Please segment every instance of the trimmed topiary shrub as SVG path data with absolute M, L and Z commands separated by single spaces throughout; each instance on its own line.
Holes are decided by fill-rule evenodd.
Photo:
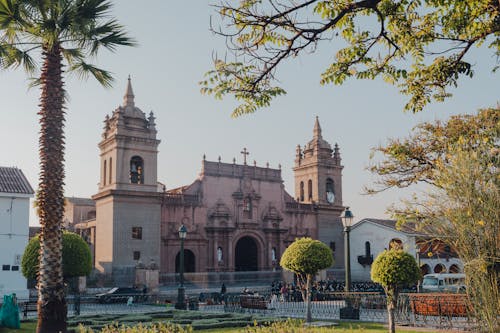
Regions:
M 62 241 L 63 278 L 67 279 L 72 277 L 83 276 L 90 274 L 92 268 L 91 253 L 88 244 L 77 234 L 69 232 L 63 232 Z M 34 236 L 29 242 L 25 249 L 21 262 L 23 276 L 29 279 L 36 279 L 39 265 L 39 259 L 40 245 L 39 236 Z
M 321 270 L 329 267 L 333 265 L 333 258 L 331 249 L 323 243 L 319 241 L 304 237 L 295 240 L 285 251 L 280 261 L 280 265 L 287 270 L 294 272 L 297 275 L 299 284 L 305 292 L 302 292 L 303 299 L 306 300 L 306 321 L 311 323 L 311 286 L 313 277 Z
M 373 281 L 382 285 L 387 296 L 387 306 L 389 322 L 389 332 L 395 333 L 395 326 L 394 311 L 399 293 L 402 289 L 415 283 L 421 278 L 421 273 L 414 257 L 405 251 L 396 249 L 386 250 L 379 254 L 372 265 L 371 272 L 371 277 Z

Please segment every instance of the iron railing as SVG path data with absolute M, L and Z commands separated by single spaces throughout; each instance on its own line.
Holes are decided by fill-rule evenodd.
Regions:
M 395 312 L 396 323 L 400 325 L 441 329 L 472 330 L 477 326 L 473 319 L 469 316 L 469 312 L 464 310 L 463 305 L 466 300 L 466 294 L 457 294 L 455 304 L 443 306 L 443 295 L 436 294 L 427 296 L 425 301 L 427 305 L 435 304 L 431 312 L 430 307 L 426 313 L 418 304 L 423 301 L 416 296 L 424 294 L 405 293 L 400 295 Z M 318 294 L 311 303 L 311 310 L 313 319 L 320 320 L 343 320 L 348 318 L 342 317 L 343 309 L 349 308 L 354 311 L 360 321 L 385 323 L 388 319 L 385 296 L 378 293 L 338 293 Z M 256 294 L 254 302 L 242 301 L 242 297 L 246 298 L 247 296 L 232 294 L 225 295 L 222 302 L 203 303 L 199 308 L 204 311 L 219 312 L 238 312 L 262 314 L 261 315 L 294 318 L 305 318 L 306 304 L 297 295 L 292 294 L 285 298 L 278 294 Z M 262 307 L 261 301 L 265 301 L 266 307 Z

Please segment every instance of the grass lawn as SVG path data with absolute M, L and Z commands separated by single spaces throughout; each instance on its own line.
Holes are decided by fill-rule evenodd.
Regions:
M 374 323 L 357 323 L 341 322 L 339 325 L 332 328 L 317 328 L 311 329 L 307 332 L 314 333 L 346 332 L 353 333 L 384 333 L 388 331 L 382 324 Z M 17 330 L 4 328 L 0 328 L 0 333 L 31 333 L 36 331 L 36 324 L 35 320 L 30 322 L 21 322 L 21 329 Z M 195 332 L 212 333 L 220 332 L 225 333 L 239 333 L 244 332 L 245 328 L 216 328 L 218 329 L 213 329 L 197 331 Z M 413 333 L 422 333 L 422 330 L 415 330 L 403 328 L 398 328 L 396 332 Z M 438 331 L 426 330 L 426 332 L 436 332 Z
M 21 322 L 21 328 L 17 330 L 16 329 L 0 328 L 0 333 L 32 333 L 36 331 L 36 326 L 37 322 L 35 321 L 32 321 L 28 322 Z

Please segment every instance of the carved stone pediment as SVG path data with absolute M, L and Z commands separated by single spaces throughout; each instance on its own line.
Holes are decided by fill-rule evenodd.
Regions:
M 281 214 L 277 208 L 271 204 L 269 204 L 264 210 L 262 214 L 262 220 L 265 222 L 273 222 L 278 223 L 284 219 L 281 215 Z
M 209 219 L 228 219 L 231 217 L 231 213 L 227 205 L 220 199 L 218 199 L 218 200 L 214 206 L 210 209 L 209 210 L 208 215 Z

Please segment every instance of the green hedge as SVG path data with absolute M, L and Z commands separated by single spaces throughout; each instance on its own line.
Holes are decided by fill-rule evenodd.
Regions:
M 166 312 L 162 313 L 153 313 L 148 315 L 152 318 L 164 319 L 162 318 L 173 318 L 173 313 L 171 312 Z
M 105 333 L 188 333 L 195 329 L 199 330 L 249 326 L 260 325 L 273 325 L 272 321 L 278 321 L 281 319 L 243 314 L 224 313 L 222 314 L 213 313 L 173 311 L 142 314 L 114 315 L 103 314 L 76 318 L 72 318 L 69 322 L 71 328 L 77 327 L 80 323 L 86 326 L 83 330 L 77 330 L 81 333 L 90 333 L 101 330 Z M 152 322 L 155 319 L 161 320 Z
M 130 315 L 126 315 L 119 318 L 119 322 L 127 321 L 144 322 L 152 321 L 152 316 L 148 315 L 136 314 L 128 314 Z
M 62 238 L 63 274 L 64 278 L 68 278 L 87 275 L 91 272 L 92 266 L 92 262 L 90 249 L 87 243 L 77 234 L 69 232 L 64 232 Z M 29 242 L 25 249 L 21 262 L 23 276 L 30 279 L 36 279 L 38 270 L 40 246 L 39 236 L 34 236 Z
M 240 327 L 253 326 L 253 323 L 249 323 L 248 321 L 223 321 L 225 322 L 221 322 L 210 324 L 197 324 L 195 321 L 191 326 L 195 329 L 200 329 L 198 330 L 207 329 L 225 328 L 234 327 Z

